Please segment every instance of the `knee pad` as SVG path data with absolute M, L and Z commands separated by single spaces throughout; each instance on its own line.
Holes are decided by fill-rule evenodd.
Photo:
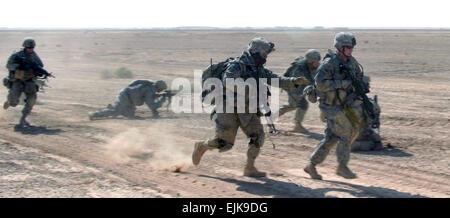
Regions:
M 19 99 L 8 99 L 8 102 L 11 107 L 16 107 L 18 105 L 19 101 Z
M 27 104 L 32 107 L 33 106 L 36 104 L 37 98 L 35 95 L 34 96 L 30 96 L 28 97 L 24 100 L 26 104 Z
M 222 139 L 219 139 L 217 140 L 219 152 L 224 152 L 230 150 L 233 146 L 233 144 L 229 143 Z
M 250 140 L 249 144 L 252 145 L 253 145 L 258 148 L 260 148 L 264 143 L 264 134 L 250 134 L 249 136 Z

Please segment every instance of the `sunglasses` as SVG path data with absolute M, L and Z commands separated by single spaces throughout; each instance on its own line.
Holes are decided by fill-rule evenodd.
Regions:
M 342 46 L 345 48 L 349 49 L 353 49 L 353 46 Z

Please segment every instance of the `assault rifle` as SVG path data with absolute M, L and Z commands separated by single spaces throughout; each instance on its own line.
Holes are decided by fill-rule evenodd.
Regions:
M 39 65 L 32 61 L 20 56 L 16 56 L 15 59 L 19 64 L 21 69 L 28 70 L 28 69 L 32 69 L 37 77 L 41 77 L 45 79 L 49 77 L 51 77 L 55 78 L 55 76 L 44 69 Z
M 380 125 L 380 122 L 378 114 L 376 114 L 374 106 L 370 101 L 366 94 L 366 93 L 370 92 L 366 84 L 361 80 L 357 79 L 355 74 L 351 71 L 342 63 L 340 63 L 339 67 L 341 71 L 342 72 L 346 73 L 347 76 L 351 79 L 353 88 L 354 88 L 355 92 L 356 95 L 361 97 L 363 101 L 362 108 L 364 113 L 371 121 L 371 127 L 375 129 L 379 129 Z
M 181 91 L 179 90 L 167 90 L 162 92 L 156 95 L 159 97 L 168 98 L 167 111 L 169 111 L 169 107 L 171 103 L 172 99 L 172 97 L 179 93 Z

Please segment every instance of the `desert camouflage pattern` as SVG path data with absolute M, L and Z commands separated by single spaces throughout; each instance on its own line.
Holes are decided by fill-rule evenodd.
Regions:
M 152 112 L 154 117 L 158 117 L 159 115 L 157 109 L 160 108 L 166 99 L 162 97 L 158 97 L 157 95 L 155 84 L 154 82 L 146 80 L 136 80 L 126 87 L 119 92 L 118 97 L 115 103 L 109 108 L 94 112 L 90 113 L 90 118 L 93 119 L 97 118 L 114 117 L 121 115 L 129 119 L 133 119 L 137 117 L 135 117 L 136 106 L 140 106 L 145 103 Z
M 291 88 L 286 90 L 288 94 L 288 104 L 284 105 L 280 107 L 279 115 L 281 116 L 286 113 L 295 110 L 296 112 L 295 117 L 295 121 L 300 124 L 301 124 L 303 120 L 309 105 L 304 95 L 303 90 L 309 85 L 314 84 L 314 78 L 317 73 L 315 69 L 310 69 L 308 65 L 308 59 L 301 57 L 295 60 L 288 69 L 284 76 L 293 77 L 301 77 L 306 79 L 309 82 L 306 84 Z
M 351 150 L 354 151 L 364 151 L 379 150 L 383 149 L 382 139 L 380 135 L 368 124 L 370 123 L 365 122 L 363 126 L 361 127 L 359 136 L 353 144 L 352 143 Z M 375 99 L 370 99 L 369 97 L 369 99 L 375 107 L 375 112 L 376 112 L 379 117 L 381 112 L 381 111 L 380 107 L 378 103 Z M 365 81 L 369 82 L 369 78 L 366 78 Z
M 212 138 L 202 142 L 197 142 L 193 155 L 193 161 L 194 165 L 198 164 L 202 155 L 206 150 L 213 149 L 217 149 L 221 152 L 229 150 L 233 147 L 238 129 L 241 128 L 249 139 L 247 155 L 247 163 L 244 172 L 244 176 L 254 176 L 256 177 L 265 176 L 265 172 L 260 172 L 255 168 L 254 163 L 260 151 L 261 146 L 264 144 L 264 129 L 260 119 L 261 114 L 255 113 L 237 113 L 236 107 L 234 113 L 213 113 L 213 120 L 215 123 L 215 136 Z M 245 51 L 238 59 L 238 60 L 230 65 L 224 73 L 222 81 L 226 81 L 227 78 L 241 78 L 245 80 L 249 78 L 255 78 L 257 82 L 259 78 L 268 78 L 268 85 L 270 85 L 270 78 L 279 78 L 279 85 L 283 88 L 291 88 L 295 86 L 294 82 L 300 83 L 300 79 L 294 78 L 281 77 L 262 66 L 256 66 L 249 52 Z M 249 97 L 246 95 L 246 108 L 248 108 Z
M 19 104 L 20 97 L 23 92 L 25 95 L 25 103 L 24 107 L 22 111 L 22 116 L 21 120 L 25 122 L 25 118 L 30 114 L 37 100 L 37 93 L 39 89 L 38 85 L 36 83 L 36 77 L 32 69 L 22 70 L 20 64 L 16 61 L 16 56 L 23 57 L 37 64 L 42 67 L 44 66 L 41 60 L 35 51 L 29 55 L 25 54 L 24 50 L 13 53 L 8 59 L 6 67 L 9 71 L 6 84 L 9 89 L 7 99 L 6 105 L 14 107 Z
M 305 58 L 309 64 L 310 63 L 317 61 L 317 62 L 321 60 L 321 56 L 319 51 L 315 49 L 309 49 L 305 54 Z
M 356 44 L 356 39 L 352 33 L 346 32 L 341 32 L 337 34 L 336 35 L 334 41 L 334 47 L 337 48 L 344 46 L 354 47 Z
M 22 46 L 25 48 L 34 48 L 36 45 L 36 43 L 34 39 L 30 37 L 28 37 L 24 39 Z
M 324 93 L 319 99 L 320 104 L 319 107 L 325 118 L 327 125 L 325 131 L 325 137 L 318 145 L 313 152 L 310 159 L 311 163 L 315 165 L 322 163 L 331 149 L 337 144 L 337 159 L 340 164 L 347 165 L 350 158 L 351 144 L 358 138 L 360 128 L 364 125 L 363 112 L 361 106 L 362 102 L 356 95 L 352 95 L 353 91 L 350 85 L 351 83 L 345 73 L 341 72 L 339 65 L 343 64 L 354 73 L 357 77 L 362 79 L 362 72 L 354 58 L 350 57 L 347 63 L 342 62 L 336 53 L 330 53 L 319 67 L 315 80 L 316 86 L 319 92 Z
M 257 37 L 257 38 L 252 39 L 248 46 L 248 51 L 251 53 L 263 52 L 267 54 L 271 53 L 271 52 L 275 51 L 274 45 L 273 43 L 268 41 L 261 37 Z
M 233 146 L 238 127 L 240 127 L 245 133 L 247 128 L 249 128 L 247 136 L 252 139 L 249 143 L 257 147 L 261 147 L 263 144 L 264 132 L 258 113 L 236 113 L 238 112 L 230 114 L 223 114 L 217 113 L 220 115 L 215 119 L 216 125 L 216 135 L 208 144 L 223 150 L 227 150 Z M 292 77 L 281 77 L 269 70 L 263 67 L 256 67 L 252 58 L 248 52 L 244 52 L 242 56 L 238 60 L 238 61 L 230 65 L 224 74 L 223 81 L 224 81 L 228 78 L 241 78 L 245 80 L 251 77 L 256 78 L 267 78 L 268 85 L 270 85 L 270 78 L 279 78 L 279 83 L 280 87 L 289 89 L 295 87 L 293 81 L 296 79 Z M 248 108 L 249 99 L 246 99 L 246 108 Z M 237 105 L 237 101 L 235 97 L 235 105 Z M 224 140 L 222 144 L 217 142 Z M 229 121 L 225 121 L 227 119 L 231 119 Z M 244 67 L 247 69 L 240 69 Z M 223 124 L 223 122 L 227 123 Z

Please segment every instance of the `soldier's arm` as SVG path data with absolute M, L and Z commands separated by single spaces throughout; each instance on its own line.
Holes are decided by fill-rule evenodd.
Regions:
M 13 54 L 9 57 L 6 67 L 9 71 L 14 71 L 19 67 L 19 63 L 17 63 L 16 58 L 17 54 Z
M 158 100 L 156 100 L 158 96 L 156 94 L 153 90 L 149 89 L 146 93 L 145 98 L 145 103 L 152 111 L 156 110 L 156 109 L 161 107 L 165 100 L 165 99 L 166 98 L 162 97 Z
M 362 70 L 359 65 L 358 62 L 357 63 L 355 59 L 356 64 L 355 75 L 358 80 L 363 81 L 363 79 L 364 75 Z
M 279 80 L 279 87 L 283 89 L 292 89 L 296 87 L 296 85 L 306 85 L 309 83 L 307 79 L 298 77 L 288 77 L 280 76 L 267 69 L 264 69 L 264 73 L 263 78 L 267 78 L 268 80 L 267 82 L 270 86 L 271 84 L 271 79 L 274 78 L 278 78 Z
M 34 60 L 36 64 L 43 68 L 44 66 L 43 62 L 42 61 L 38 55 L 36 55 L 38 54 L 34 52 L 33 54 L 34 58 L 33 56 L 33 62 Z
M 315 82 L 317 89 L 321 92 L 327 92 L 342 88 L 347 88 L 351 83 L 351 81 L 347 80 L 337 80 L 333 79 L 334 70 L 332 65 L 330 63 L 326 62 L 321 65 L 318 69 L 318 73 L 315 77 Z

